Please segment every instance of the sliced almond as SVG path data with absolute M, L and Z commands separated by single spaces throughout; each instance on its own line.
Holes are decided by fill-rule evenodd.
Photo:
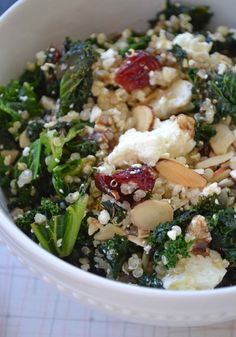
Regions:
M 100 231 L 94 235 L 94 239 L 97 240 L 103 241 L 111 239 L 115 234 L 117 234 L 121 236 L 123 236 L 125 235 L 125 231 L 121 228 L 113 225 L 114 224 L 109 224 L 100 229 Z
M 209 179 L 207 180 L 210 182 L 219 182 L 223 180 L 224 179 L 228 178 L 230 175 L 231 170 L 229 169 L 227 169 L 222 167 L 220 168 L 214 172 L 213 176 Z
M 196 165 L 196 168 L 206 168 L 210 167 L 217 166 L 229 160 L 234 156 L 234 152 L 232 151 L 230 152 L 225 154 L 212 157 L 209 158 L 200 162 Z
M 204 178 L 193 170 L 188 168 L 181 164 L 173 160 L 165 159 L 164 160 L 160 160 L 156 165 L 156 169 L 158 173 L 172 183 L 177 184 L 188 187 L 197 188 L 204 188 L 206 185 L 206 179 Z
M 142 132 L 150 130 L 153 124 L 154 118 L 154 114 L 152 110 L 147 106 L 143 105 L 139 105 L 135 107 L 132 112 L 136 122 L 136 130 Z
M 146 229 L 138 228 L 138 237 L 139 239 L 143 239 L 147 238 L 150 234 L 150 230 L 148 229 Z
M 235 137 L 233 133 L 226 124 L 219 124 L 215 126 L 216 132 L 217 132 L 215 136 L 211 138 L 210 143 L 211 146 L 215 154 L 218 155 L 227 153 L 227 151 L 229 147 L 233 142 Z
M 173 220 L 173 210 L 169 203 L 163 201 L 153 200 L 147 200 L 135 206 L 131 211 L 131 222 L 136 226 L 141 229 L 148 230 L 152 230 L 159 224 L 164 222 Z
M 128 240 L 134 243 L 139 246 L 144 247 L 146 246 L 147 242 L 145 239 L 141 239 L 134 235 L 128 235 Z

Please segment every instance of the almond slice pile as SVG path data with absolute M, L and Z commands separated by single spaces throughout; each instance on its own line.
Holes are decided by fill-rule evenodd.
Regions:
M 135 206 L 131 211 L 131 222 L 140 229 L 147 230 L 152 230 L 158 225 L 167 221 L 169 221 L 173 220 L 173 210 L 169 203 L 165 201 L 153 200 L 147 200 Z
M 159 174 L 170 182 L 172 183 L 181 185 L 187 187 L 196 188 L 200 188 L 200 189 L 205 187 L 207 183 L 206 179 L 193 170 L 188 168 L 181 164 L 173 160 L 168 159 L 164 159 L 159 161 L 156 165 L 156 169 Z

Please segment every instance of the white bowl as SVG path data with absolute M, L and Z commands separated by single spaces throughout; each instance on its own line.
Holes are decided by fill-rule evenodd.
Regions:
M 135 286 L 112 281 L 81 270 L 70 265 L 43 250 L 26 236 L 17 228 L 8 215 L 1 198 L 3 206 L 0 212 L 0 235 L 2 240 L 13 254 L 34 273 L 60 290 L 75 297 L 79 301 L 118 316 L 122 316 L 127 320 L 165 326 L 194 326 L 235 319 L 236 287 L 218 289 L 206 291 L 166 291 Z M 142 27 L 148 18 L 153 17 L 157 10 L 157 4 L 162 4 L 164 0 L 147 0 L 143 1 L 133 0 L 49 0 L 21 0 L 0 18 L 0 82 L 3 83 L 17 76 L 22 70 L 27 60 L 33 58 L 36 51 L 47 47 L 51 42 L 58 44 L 67 36 L 78 38 L 83 38 L 94 32 L 107 32 L 118 31 L 127 27 Z M 235 0 L 224 0 L 223 2 L 202 0 L 201 2 L 211 5 L 216 14 L 213 22 L 234 26 Z

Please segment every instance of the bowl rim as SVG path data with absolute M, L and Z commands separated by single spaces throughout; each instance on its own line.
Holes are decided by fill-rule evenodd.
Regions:
M 130 296 L 151 298 L 155 297 L 161 299 L 177 299 L 175 300 L 186 299 L 200 301 L 208 298 L 209 300 L 221 297 L 223 298 L 231 296 L 236 293 L 236 286 L 225 287 L 205 290 L 173 290 L 159 289 L 133 285 L 109 279 L 81 269 L 71 264 L 48 252 L 39 246 L 17 227 L 15 223 L 7 215 L 0 205 L 0 233 L 5 232 L 6 236 L 11 238 L 17 246 L 22 247 L 28 254 L 29 258 L 32 262 L 32 266 L 35 259 L 45 261 L 48 270 L 52 270 L 56 268 L 61 274 L 66 273 L 71 278 L 77 281 L 81 281 L 81 278 L 88 286 L 92 286 L 95 284 L 100 288 L 106 289 L 106 291 L 116 291 L 118 294 L 122 292 Z M 11 17 L 17 14 L 17 11 L 22 8 L 25 4 L 34 1 L 32 0 L 18 0 L 0 16 L 0 30 L 2 24 Z M 7 245 L 3 238 L 2 243 Z M 8 246 L 11 250 L 11 245 Z M 2 239 L 1 234 L 0 239 Z

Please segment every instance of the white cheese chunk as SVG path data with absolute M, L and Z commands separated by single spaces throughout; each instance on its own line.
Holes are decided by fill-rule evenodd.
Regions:
M 154 166 L 161 156 L 168 153 L 171 158 L 175 158 L 180 156 L 184 156 L 190 152 L 195 146 L 195 142 L 187 131 L 182 130 L 179 126 L 177 119 L 174 119 L 156 123 L 156 129 L 152 131 L 140 132 L 134 129 L 130 129 L 119 138 L 119 143 L 109 155 L 106 160 L 106 163 L 114 167 L 121 167 L 124 165 L 131 165 L 140 162 L 150 166 Z
M 172 84 L 168 89 L 164 90 L 160 90 L 156 98 L 150 103 L 156 116 L 161 119 L 165 119 L 180 112 L 184 111 L 191 101 L 192 95 L 192 84 L 188 81 L 180 79 Z
M 226 273 L 226 269 L 229 265 L 228 261 L 222 259 L 219 253 L 215 251 L 211 250 L 209 256 L 204 257 L 200 255 L 189 255 L 191 257 L 180 260 L 175 268 L 169 270 L 168 274 L 162 279 L 164 288 L 166 289 L 179 290 L 196 290 L 213 289 L 221 282 L 223 278 Z
M 178 72 L 176 68 L 164 66 L 161 70 L 155 71 L 150 71 L 149 74 L 149 79 L 150 85 L 158 85 L 162 87 L 168 87 L 178 76 Z
M 176 44 L 183 48 L 187 53 L 189 57 L 198 62 L 207 62 L 209 59 L 209 53 L 211 49 L 212 45 L 212 43 L 208 43 L 205 41 L 205 37 L 202 35 L 198 35 L 196 36 L 188 32 L 185 32 L 185 33 L 177 35 L 173 41 L 173 44 Z

